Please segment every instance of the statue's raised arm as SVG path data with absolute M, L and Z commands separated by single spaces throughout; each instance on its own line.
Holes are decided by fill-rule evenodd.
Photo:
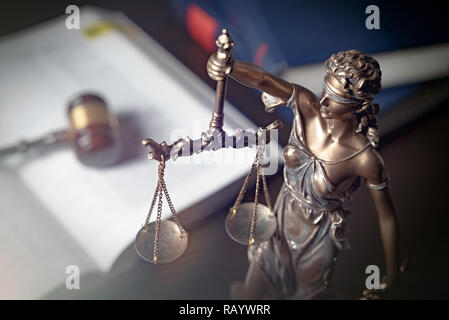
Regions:
M 274 121 L 265 128 L 260 128 L 256 131 L 245 131 L 241 129 L 237 129 L 232 133 L 228 133 L 223 130 L 224 114 L 224 104 L 228 79 L 227 75 L 230 71 L 233 63 L 232 46 L 235 44 L 225 28 L 215 42 L 218 49 L 214 56 L 214 64 L 210 67 L 217 71 L 212 78 L 217 81 L 216 92 L 215 106 L 209 126 L 208 130 L 204 131 L 199 139 L 192 139 L 188 137 L 181 138 L 172 144 L 168 145 L 165 141 L 159 143 L 150 138 L 142 139 L 142 145 L 151 149 L 148 155 L 149 160 L 166 161 L 170 159 L 175 160 L 181 156 L 188 156 L 205 151 L 214 151 L 223 148 L 242 148 L 262 144 L 270 143 L 269 131 L 281 128 L 283 124 L 280 120 Z

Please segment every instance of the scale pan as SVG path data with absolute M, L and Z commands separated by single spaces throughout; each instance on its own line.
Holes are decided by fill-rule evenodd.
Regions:
M 176 223 L 170 220 L 163 220 L 160 222 L 159 233 L 159 249 L 157 259 L 157 264 L 162 263 L 167 263 L 175 260 L 181 256 L 187 248 L 188 238 L 187 232 L 182 238 L 181 231 Z M 137 234 L 134 245 L 137 254 L 143 259 L 149 262 L 154 263 L 153 255 L 154 251 L 155 227 L 157 222 L 152 222 L 147 227 L 143 226 Z
M 241 244 L 245 245 L 249 245 L 250 231 L 253 211 L 255 204 L 254 202 L 248 202 L 240 205 L 237 209 L 236 214 L 231 211 L 227 215 L 225 223 L 225 227 L 228 234 L 232 239 Z M 257 217 L 254 244 L 256 244 L 270 239 L 276 231 L 277 223 L 275 216 L 267 206 L 259 203 L 257 206 Z

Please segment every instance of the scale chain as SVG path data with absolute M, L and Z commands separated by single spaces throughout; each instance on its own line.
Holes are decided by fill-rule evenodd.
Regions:
M 158 188 L 159 192 L 158 197 L 159 198 L 158 205 L 158 210 L 156 219 L 155 230 L 154 246 L 153 253 L 153 261 L 156 265 L 157 262 L 159 250 L 159 236 L 160 226 L 162 211 L 163 199 L 162 201 L 163 191 L 163 185 L 162 187 L 165 166 L 165 162 L 163 157 L 162 156 L 162 161 L 160 161 L 158 168 Z
M 249 179 L 253 172 L 256 167 L 257 160 L 257 156 L 256 159 L 252 165 L 245 179 L 241 189 L 235 203 L 233 207 L 232 208 L 234 214 L 238 206 L 240 206 L 241 203 L 243 199 L 245 192 L 246 194 L 247 187 L 249 183 Z
M 269 193 L 267 184 L 266 177 L 264 173 L 264 169 L 262 165 L 260 163 L 259 165 L 261 168 L 262 183 L 264 192 L 265 200 L 267 205 L 271 212 L 273 211 L 272 208 L 271 198 Z M 259 163 L 263 162 L 263 156 L 264 158 L 262 146 L 260 150 L 259 149 L 260 155 Z
M 263 148 L 262 146 L 258 148 L 254 164 L 255 165 L 257 166 L 256 171 L 256 176 L 255 197 L 255 201 L 254 199 L 255 204 L 253 210 L 252 219 L 250 228 L 250 232 L 249 245 L 254 244 L 255 240 L 255 232 L 257 220 L 257 210 L 259 195 L 260 182 L 261 168 L 261 162 L 263 159 Z
M 151 204 L 150 208 L 148 212 L 147 217 L 144 225 L 146 229 L 149 223 L 150 223 L 150 219 L 152 214 L 152 212 L 156 203 L 158 194 L 159 192 L 159 183 L 158 183 L 155 189 L 155 190 Z
M 186 233 L 180 222 L 177 214 L 175 209 L 168 192 L 165 181 L 162 177 L 162 188 L 164 192 L 166 198 L 171 212 L 174 218 L 174 220 L 181 232 L 181 237 L 184 237 Z
M 266 178 L 264 174 L 264 170 L 262 165 L 263 159 L 264 145 L 261 145 L 257 150 L 255 159 L 245 179 L 241 189 L 233 207 L 231 209 L 233 214 L 236 214 L 237 207 L 240 206 L 247 189 L 249 182 L 249 178 L 256 169 L 256 176 L 255 197 L 254 206 L 251 220 L 250 231 L 249 243 L 250 245 L 255 243 L 255 236 L 257 220 L 257 213 L 258 201 L 260 189 L 260 179 L 262 176 L 262 181 L 264 196 L 267 205 L 271 212 L 272 210 L 271 198 L 269 194 Z
M 265 198 L 267 205 L 271 212 L 273 211 L 272 208 L 271 198 L 269 192 L 265 175 L 264 176 L 263 167 L 262 170 L 262 181 L 264 193 Z
M 257 220 L 257 210 L 259 194 L 260 180 L 260 172 L 261 166 L 258 162 L 256 179 L 255 196 L 255 204 L 253 210 L 252 219 L 250 229 L 250 234 L 249 245 L 254 244 L 255 240 L 255 232 Z
M 157 215 L 155 225 L 155 233 L 153 253 L 153 260 L 155 264 L 157 263 L 159 251 L 159 237 L 162 212 L 163 200 L 163 195 L 165 195 L 168 204 L 171 212 L 178 227 L 181 232 L 181 237 L 185 237 L 186 233 L 180 222 L 177 214 L 167 189 L 164 177 L 165 165 L 164 157 L 162 155 L 162 161 L 159 162 L 158 171 L 158 181 L 152 201 L 151 205 L 146 218 L 144 227 L 147 228 L 150 222 L 151 215 L 156 203 L 158 198 L 158 204 Z
M 153 257 L 153 261 L 156 265 L 157 262 L 159 250 L 159 233 L 162 211 L 162 203 L 163 205 L 162 198 L 163 194 L 162 190 L 161 181 L 161 176 L 159 176 L 159 182 L 158 180 L 159 190 L 159 194 L 158 209 L 155 227 L 155 235 L 154 244 Z
M 161 182 L 161 187 L 163 191 L 165 196 L 171 212 L 174 218 L 174 220 L 178 227 L 181 232 L 181 237 L 184 237 L 186 233 L 180 222 L 177 214 L 169 194 L 164 177 L 165 167 L 165 162 L 163 157 L 162 155 L 162 160 L 159 172 L 159 178 Z

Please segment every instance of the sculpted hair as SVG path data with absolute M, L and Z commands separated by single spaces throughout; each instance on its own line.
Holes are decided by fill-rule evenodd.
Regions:
M 377 147 L 379 139 L 377 129 L 377 119 L 376 115 L 380 110 L 379 104 L 371 103 L 375 95 L 381 91 L 381 72 L 379 64 L 375 59 L 358 50 L 349 50 L 333 54 L 325 63 L 325 68 L 326 72 L 336 77 L 343 86 L 345 92 L 354 98 L 361 101 L 360 105 L 356 107 L 355 112 L 359 121 L 357 132 L 366 136 L 373 146 Z

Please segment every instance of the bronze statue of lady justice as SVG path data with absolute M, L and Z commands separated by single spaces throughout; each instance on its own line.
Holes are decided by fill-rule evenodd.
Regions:
M 248 247 L 249 266 L 245 283 L 234 283 L 231 293 L 234 298 L 278 298 L 301 299 L 312 298 L 325 289 L 338 253 L 345 245 L 346 238 L 344 220 L 348 212 L 343 207 L 363 179 L 369 188 L 379 216 L 380 231 L 385 252 L 387 271 L 385 284 L 390 287 L 398 280 L 398 222 L 390 192 L 389 179 L 382 158 L 375 149 L 378 143 L 377 122 L 378 105 L 373 103 L 374 96 L 381 91 L 381 70 L 376 60 L 356 49 L 335 53 L 325 63 L 325 75 L 321 99 L 301 85 L 290 83 L 272 75 L 252 64 L 233 60 L 232 55 L 214 54 L 208 59 L 207 68 L 209 76 L 216 81 L 228 76 L 247 86 L 263 91 L 262 99 L 268 112 L 284 104 L 293 110 L 294 116 L 289 142 L 284 149 L 284 182 L 275 205 L 278 224 L 278 233 L 268 241 Z
M 230 49 L 233 44 L 225 29 L 216 42 L 220 49 L 208 59 L 207 68 L 209 76 L 217 82 L 217 101 L 209 131 L 222 128 L 224 91 L 227 78 L 230 77 L 247 86 L 261 90 L 266 111 L 271 112 L 283 105 L 293 109 L 294 117 L 289 141 L 284 150 L 284 182 L 274 207 L 277 221 L 277 232 L 269 240 L 250 245 L 247 253 L 250 264 L 244 284 L 236 281 L 231 287 L 231 298 L 248 299 L 310 299 L 323 292 L 326 287 L 339 251 L 345 247 L 345 218 L 349 212 L 343 207 L 363 179 L 370 191 L 378 213 L 381 236 L 385 252 L 387 272 L 383 288 L 390 288 L 398 281 L 398 243 L 399 235 L 397 218 L 390 192 L 389 179 L 382 159 L 375 149 L 378 143 L 377 122 L 378 105 L 373 103 L 374 96 L 381 91 L 381 70 L 376 60 L 356 49 L 335 53 L 325 63 L 325 75 L 321 99 L 303 86 L 290 83 L 272 75 L 252 64 L 234 60 Z M 151 147 L 150 159 L 162 160 L 176 157 L 181 147 L 191 144 L 191 140 L 181 140 L 170 146 L 159 144 L 150 139 L 144 139 L 143 144 Z M 202 139 L 200 151 L 209 144 L 210 139 Z

